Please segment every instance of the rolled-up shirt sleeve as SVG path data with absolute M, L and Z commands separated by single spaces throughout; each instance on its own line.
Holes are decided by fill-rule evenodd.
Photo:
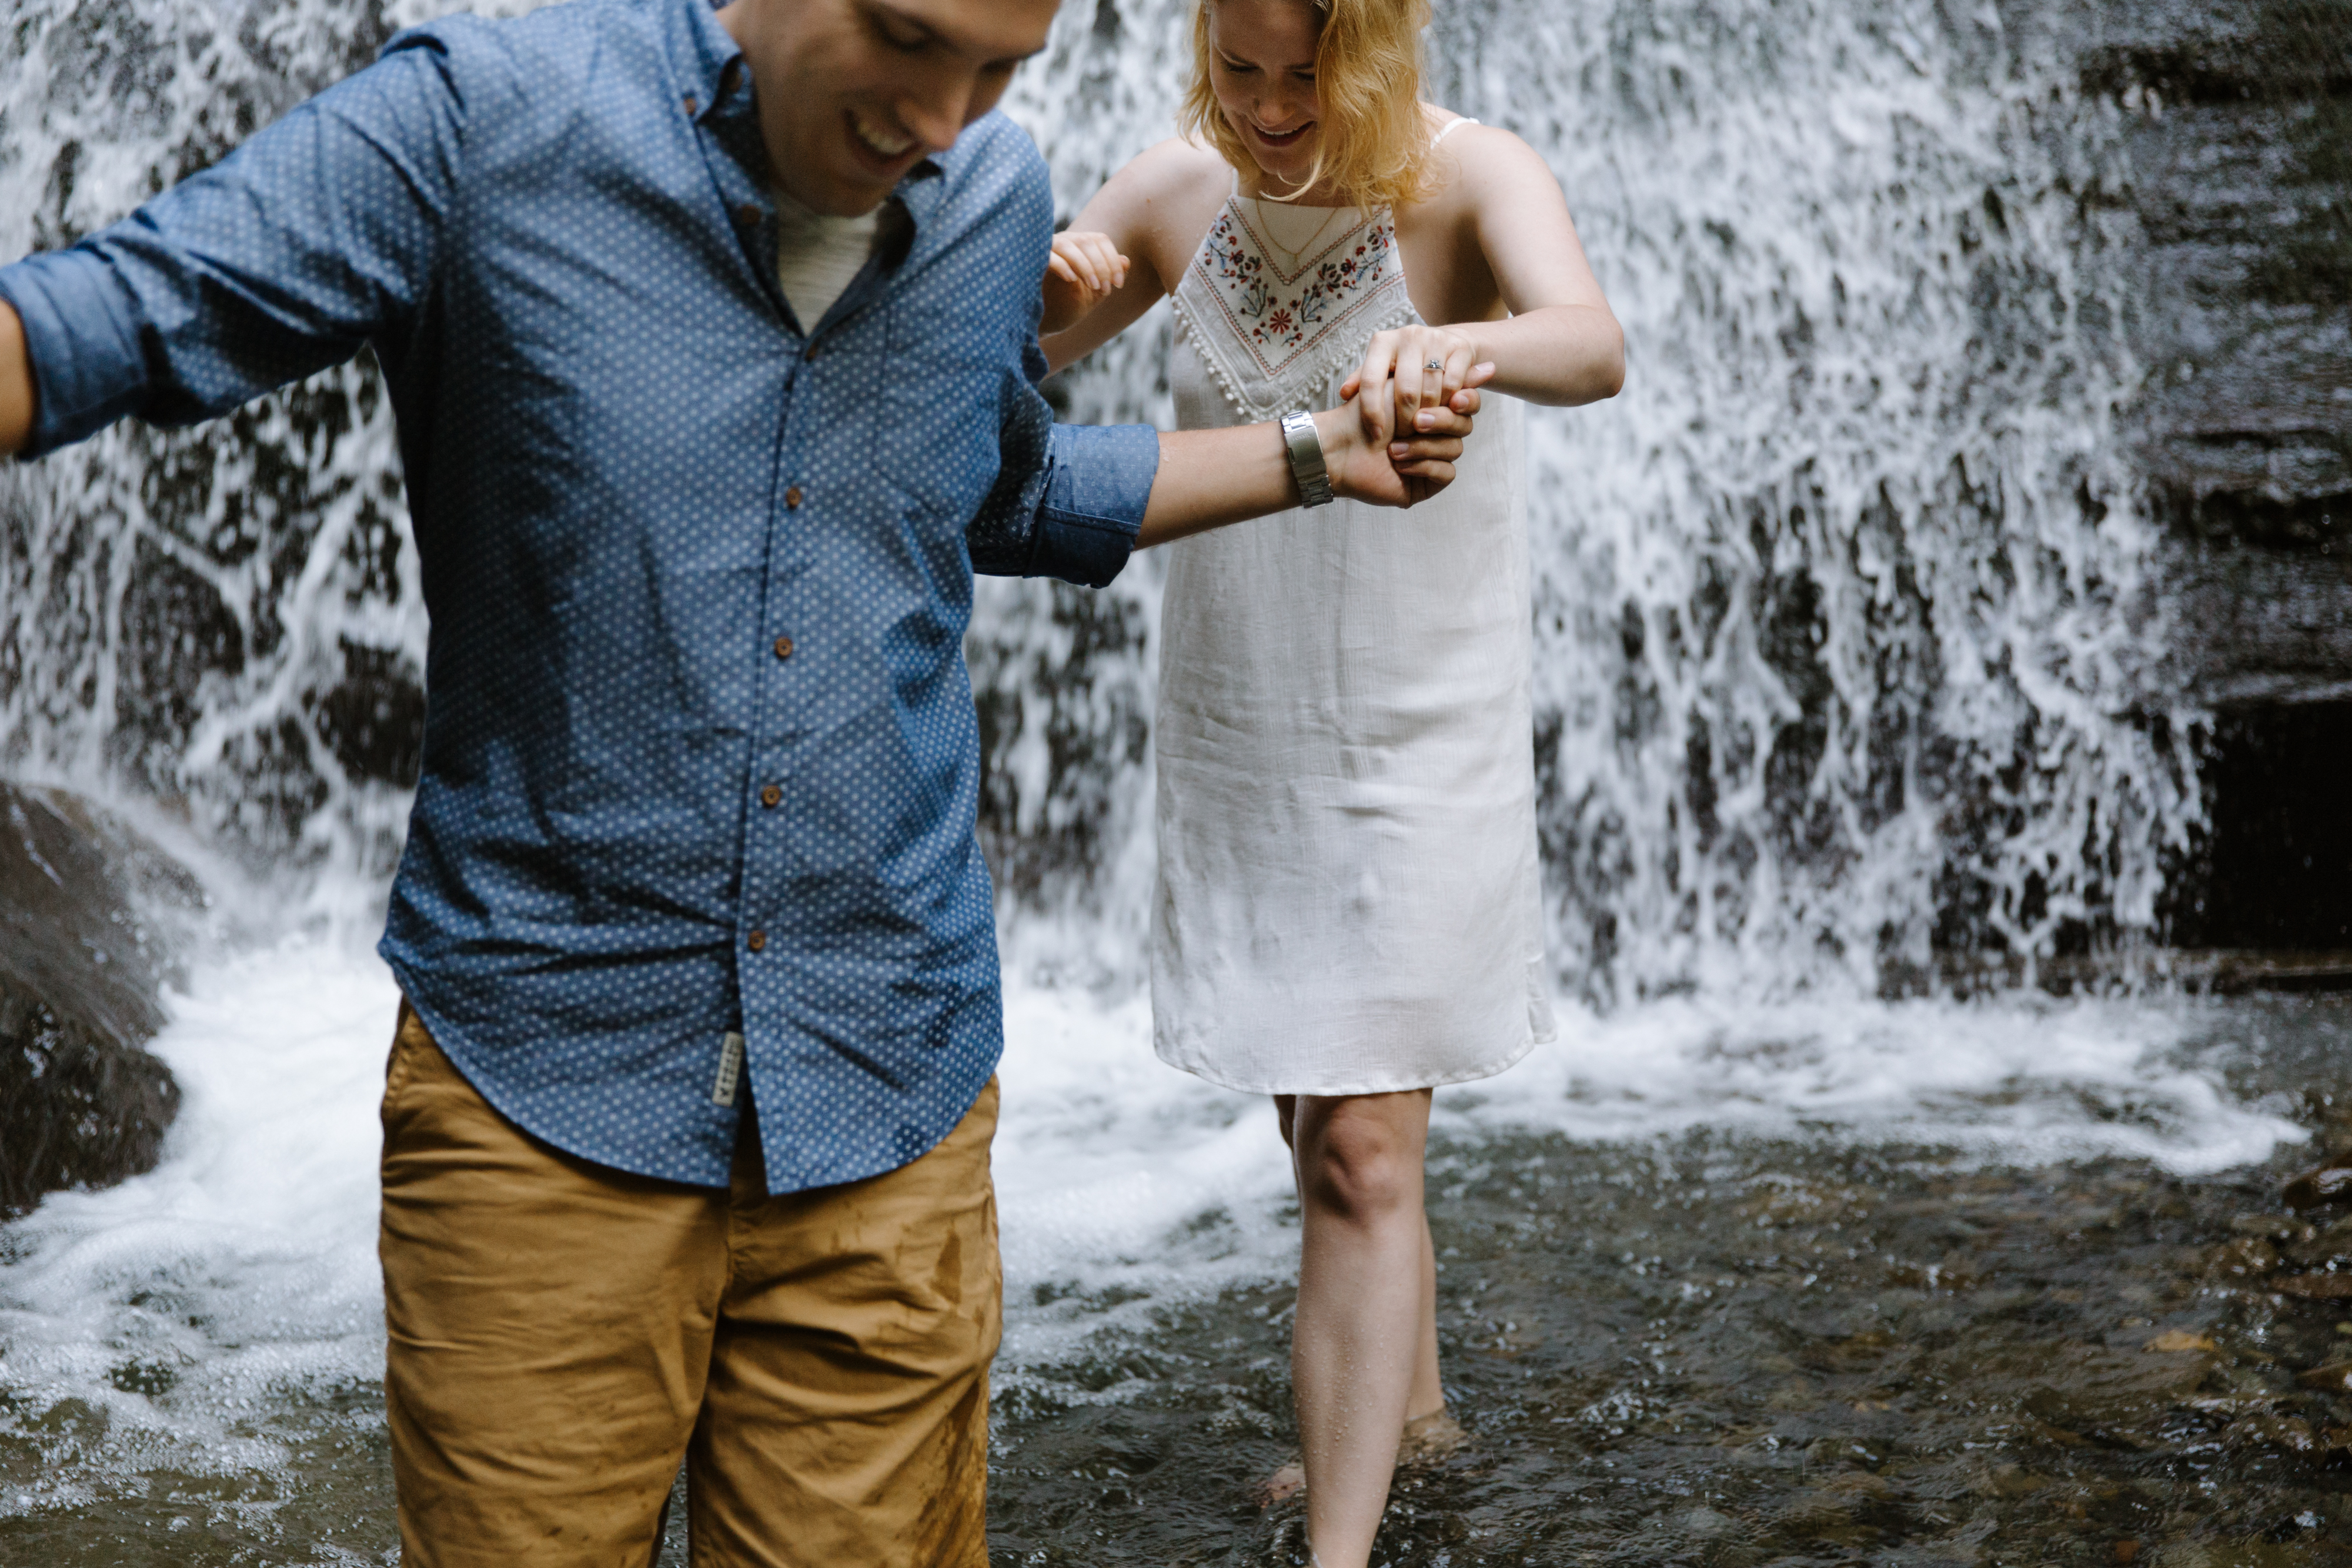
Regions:
M 1158 469 L 1160 435 L 1150 425 L 1085 426 L 1057 423 L 1034 383 L 1045 372 L 1045 361 L 1033 340 L 1024 359 L 1024 376 L 1008 379 L 998 481 L 967 531 L 974 571 L 991 576 L 1051 576 L 1093 589 L 1115 580 L 1133 551 Z
M 217 415 L 267 391 L 349 358 L 367 340 L 394 327 L 425 299 L 449 210 L 462 137 L 463 107 L 440 39 L 420 32 L 395 40 L 381 61 L 287 113 L 218 163 L 180 183 L 120 222 L 68 246 L 0 268 L 0 294 L 22 318 L 37 392 L 37 423 L 25 455 L 37 455 L 86 437 L 127 414 L 171 426 Z

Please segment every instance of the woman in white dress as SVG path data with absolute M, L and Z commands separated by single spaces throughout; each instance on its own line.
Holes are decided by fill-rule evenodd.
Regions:
M 1499 1073 L 1551 1031 L 1542 959 L 1529 700 L 1530 613 L 1520 401 L 1572 405 L 1614 395 L 1622 380 L 1622 335 L 1585 259 L 1557 181 L 1522 140 L 1420 101 L 1419 42 L 1426 0 L 1202 0 L 1183 131 L 1119 172 L 1057 239 L 1045 286 L 1045 350 L 1055 369 L 1092 351 L 1171 293 L 1179 321 L 1170 373 L 1181 427 L 1238 425 L 1360 399 L 1391 400 L 1401 426 L 1485 382 L 1493 398 L 1444 491 L 1407 513 L 1305 508 L 1170 545 L 1155 737 L 1160 871 L 1150 949 L 1156 1047 L 1163 1059 L 1220 1084 L 1274 1096 L 1294 1158 L 1305 1228 L 1293 1358 L 1311 1549 L 1326 1568 L 1366 1563 L 1402 1439 L 1442 1440 L 1445 1431 L 1422 1165 L 1433 1086 Z

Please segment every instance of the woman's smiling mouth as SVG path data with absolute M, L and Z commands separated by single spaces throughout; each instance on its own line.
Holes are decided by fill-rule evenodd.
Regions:
M 1251 121 L 1250 129 L 1256 138 L 1269 147 L 1285 148 L 1295 145 L 1314 128 L 1315 121 L 1307 121 L 1289 131 L 1282 132 L 1271 132 Z

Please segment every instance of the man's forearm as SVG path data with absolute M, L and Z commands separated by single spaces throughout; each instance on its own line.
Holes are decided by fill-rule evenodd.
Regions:
M 5 300 L 0 300 L 0 456 L 13 456 L 23 450 L 30 439 L 37 410 L 37 391 L 21 318 Z
M 1277 425 L 1264 424 L 1164 434 L 1160 437 L 1160 461 L 1135 548 L 1149 548 L 1222 526 L 1275 513 L 1299 504 L 1299 494 Z

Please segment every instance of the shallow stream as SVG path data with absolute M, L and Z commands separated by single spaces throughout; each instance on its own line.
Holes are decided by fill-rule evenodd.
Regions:
M 2120 1543 L 2168 1568 L 2352 1563 L 2352 1473 L 2339 1468 L 2352 1403 L 2295 1376 L 2352 1355 L 2352 1308 L 2273 1294 L 2283 1273 L 2352 1267 L 2352 1224 L 2323 1235 L 2280 1207 L 2277 1180 L 2351 1123 L 2352 998 L 1874 1002 L 1717 1009 L 1686 998 L 1598 1016 L 1566 1007 L 1563 1039 L 1487 1084 L 1440 1092 L 1431 1186 L 1446 1375 L 1471 1446 L 1401 1486 L 1379 1561 L 1398 1564 L 2120 1563 Z M 61 1196 L 0 1233 L 0 1563 L 53 1565 L 383 1563 L 393 1559 L 373 1246 L 373 1113 L 394 996 L 381 966 L 342 945 L 295 941 L 200 973 L 158 1046 L 188 1093 L 164 1166 L 110 1192 Z M 1150 1058 L 1142 1005 L 1016 985 L 999 1164 L 1009 1328 L 998 1375 L 992 1524 L 996 1563 L 1280 1563 L 1297 1557 L 1297 1509 L 1257 1510 L 1250 1492 L 1291 1450 L 1286 1348 L 1297 1233 L 1281 1146 L 1265 1103 L 1208 1088 Z

